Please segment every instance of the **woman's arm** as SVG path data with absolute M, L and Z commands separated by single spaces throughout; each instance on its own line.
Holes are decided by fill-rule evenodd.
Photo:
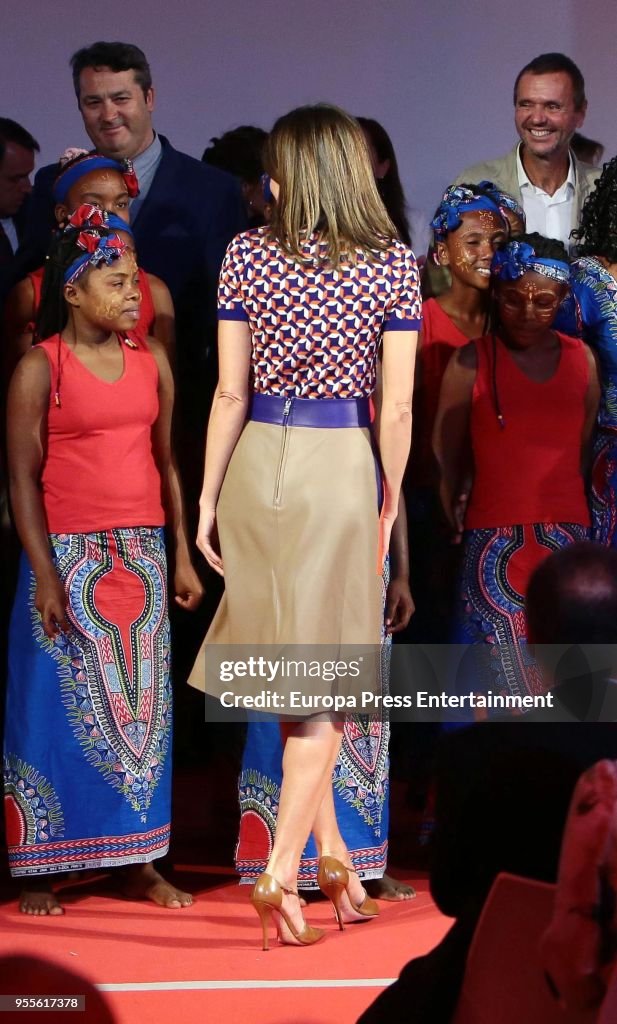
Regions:
M 22 356 L 32 347 L 33 337 L 31 327 L 35 317 L 34 300 L 34 290 L 30 278 L 26 278 L 16 284 L 9 294 L 4 307 L 2 336 L 4 341 L 2 359 L 2 368 L 4 381 L 7 388 L 13 372 Z
M 390 561 L 390 581 L 387 588 L 386 596 L 385 623 L 387 632 L 391 634 L 402 630 L 407 626 L 415 608 L 409 585 L 410 570 L 407 517 L 405 499 L 401 488 L 396 519 L 393 524 L 389 547 Z M 377 424 L 381 413 L 383 384 L 381 361 L 378 360 L 376 371 L 376 388 L 372 397 Z
M 43 351 L 35 349 L 25 355 L 14 372 L 9 391 L 7 415 L 7 437 L 10 492 L 14 522 L 22 544 L 30 562 L 36 580 L 35 607 L 41 616 L 43 628 L 47 636 L 53 639 L 60 629 L 69 629 L 69 624 L 66 617 L 66 595 L 52 560 L 40 486 L 40 476 L 44 457 L 50 389 L 50 374 L 46 356 Z
M 191 561 L 185 519 L 183 495 L 171 438 L 174 395 L 174 381 L 168 357 L 163 345 L 156 339 L 148 337 L 148 345 L 157 363 L 159 382 L 158 387 L 159 413 L 152 432 L 153 452 L 161 480 L 163 502 L 166 514 L 166 523 L 174 548 L 174 586 L 176 603 L 187 610 L 194 610 L 199 604 L 203 595 L 203 588 Z
M 216 510 L 220 490 L 233 452 L 243 428 L 248 410 L 251 343 L 250 329 L 246 320 L 219 320 L 218 337 L 219 369 L 219 380 L 213 403 L 208 426 L 205 457 L 204 479 L 200 499 L 200 517 L 197 540 L 197 545 L 213 569 L 223 576 L 223 563 L 220 555 L 213 546 Z
M 155 315 L 155 319 L 152 329 L 152 335 L 162 344 L 172 368 L 175 368 L 175 312 L 171 295 L 165 283 L 155 275 L 147 274 Z
M 389 547 L 391 530 L 398 511 L 400 488 L 410 449 L 411 437 L 413 382 L 417 335 L 417 331 L 385 331 L 383 337 L 381 368 L 381 405 L 376 419 L 375 430 L 384 478 L 384 499 L 381 516 L 380 551 L 380 566 Z
M 461 485 L 465 479 L 467 489 L 469 484 L 470 448 L 469 425 L 473 391 L 477 369 L 477 355 L 474 342 L 470 343 L 455 351 L 449 362 L 443 378 L 433 436 L 433 448 L 439 471 L 439 492 L 444 512 L 458 537 L 462 530 L 461 515 L 456 513 L 460 500 Z

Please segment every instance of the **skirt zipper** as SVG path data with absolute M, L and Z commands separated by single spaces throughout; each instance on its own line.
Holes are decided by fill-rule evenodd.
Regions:
M 288 425 L 288 421 L 291 409 L 292 399 L 288 398 L 285 402 L 283 411 L 282 426 L 282 436 L 280 453 L 275 482 L 274 499 L 273 503 L 275 507 L 280 505 L 281 501 L 284 464 L 287 446 Z

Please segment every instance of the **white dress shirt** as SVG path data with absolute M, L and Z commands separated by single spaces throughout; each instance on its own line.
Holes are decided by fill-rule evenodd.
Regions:
M 526 232 L 537 232 L 546 237 L 561 240 L 568 250 L 571 246 L 570 233 L 576 225 L 575 218 L 575 198 L 576 174 L 571 155 L 567 179 L 551 196 L 529 180 L 522 163 L 519 146 L 517 153 L 517 171 L 523 206 L 526 216 Z

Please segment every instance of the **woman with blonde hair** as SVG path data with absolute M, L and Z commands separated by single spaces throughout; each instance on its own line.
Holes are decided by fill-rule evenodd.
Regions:
M 381 571 L 397 510 L 402 477 L 410 446 L 413 367 L 420 308 L 417 268 L 412 252 L 399 241 L 376 190 L 363 133 L 353 118 L 335 107 L 323 105 L 296 109 L 276 123 L 266 145 L 264 162 L 276 200 L 271 224 L 236 237 L 227 250 L 219 286 L 219 380 L 209 424 L 197 543 L 212 568 L 225 576 L 225 594 L 204 644 L 271 645 L 279 651 L 291 645 L 371 645 L 378 651 L 382 613 Z M 335 905 L 339 925 L 377 915 L 377 909 L 354 872 L 337 825 L 332 795 L 332 772 L 341 743 L 342 722 L 305 713 L 305 719 L 281 725 L 284 741 L 283 776 L 274 842 L 268 864 L 252 893 L 267 948 L 269 919 L 274 911 L 281 942 L 310 945 L 324 934 L 304 923 L 297 893 L 297 872 L 302 852 L 311 830 L 320 855 L 319 884 Z M 383 480 L 381 515 L 368 401 L 375 389 L 378 352 L 382 363 L 382 392 L 375 427 Z M 216 682 L 199 657 L 191 681 L 217 697 L 230 685 Z

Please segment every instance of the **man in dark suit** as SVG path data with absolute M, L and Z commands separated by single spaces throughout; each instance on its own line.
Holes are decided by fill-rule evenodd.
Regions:
M 246 223 L 239 187 L 234 178 L 175 149 L 166 138 L 155 133 L 152 123 L 155 97 L 149 64 L 143 52 L 131 43 L 99 42 L 76 52 L 71 59 L 74 88 L 86 130 L 96 150 L 109 158 L 132 160 L 141 192 L 131 203 L 131 218 L 140 266 L 163 279 L 171 293 L 176 310 L 178 341 L 178 374 L 184 406 L 199 395 L 203 405 L 203 385 L 210 392 L 214 387 L 215 362 L 213 358 L 217 278 L 227 244 Z M 36 239 L 41 260 L 47 248 L 50 229 L 54 226 L 51 186 L 59 168 L 53 164 L 42 169 L 36 177 L 29 221 L 31 239 Z
M 39 144 L 25 128 L 9 118 L 0 117 L 0 309 L 13 283 L 26 272 L 21 270 L 25 263 L 23 240 L 28 198 L 32 189 L 30 177 L 34 167 L 35 153 L 39 151 Z

